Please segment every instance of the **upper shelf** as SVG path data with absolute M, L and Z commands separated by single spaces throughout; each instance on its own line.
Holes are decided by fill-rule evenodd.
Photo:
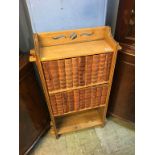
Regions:
M 120 47 L 116 41 L 112 38 L 111 31 L 110 27 L 106 26 L 102 26 L 104 27 L 86 28 L 74 30 L 71 30 L 55 32 L 46 32 L 42 33 L 34 34 L 34 38 L 35 50 L 31 50 L 31 54 L 30 61 L 35 61 L 35 60 L 37 56 L 40 61 L 45 61 L 61 59 L 74 57 L 90 55 L 104 53 L 110 52 L 117 51 Z
M 40 48 L 40 55 L 41 61 L 55 60 L 60 59 L 75 57 L 82 56 L 97 54 L 108 52 L 112 52 L 113 50 L 108 43 L 104 40 L 100 40 L 96 41 L 93 41 L 80 43 L 68 44 L 63 45 L 59 46 L 52 46 Z

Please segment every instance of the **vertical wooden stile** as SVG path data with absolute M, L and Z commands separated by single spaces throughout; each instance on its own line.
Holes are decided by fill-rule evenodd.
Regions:
M 106 118 L 106 116 L 108 105 L 109 99 L 111 88 L 112 85 L 111 85 L 113 78 L 114 71 L 117 57 L 117 55 L 119 48 L 119 44 L 114 40 L 112 36 L 110 27 L 106 27 L 107 31 L 107 33 L 105 33 L 105 37 L 107 42 L 113 47 L 113 54 L 111 66 L 110 68 L 109 81 L 110 84 L 108 89 L 107 92 L 106 101 L 105 105 L 106 104 L 103 115 L 103 118 Z
M 51 106 L 50 102 L 50 98 L 48 92 L 45 79 L 43 71 L 41 62 L 40 61 L 40 53 L 39 49 L 40 49 L 39 45 L 38 38 L 37 34 L 34 34 L 33 37 L 34 41 L 34 45 L 36 57 L 36 61 L 35 62 L 38 69 L 38 70 L 41 80 L 44 92 L 48 107 L 50 113 L 51 121 L 52 121 L 51 123 L 54 130 L 54 131 L 56 138 L 58 137 L 58 133 L 56 127 L 56 123 L 55 121 L 53 112 Z

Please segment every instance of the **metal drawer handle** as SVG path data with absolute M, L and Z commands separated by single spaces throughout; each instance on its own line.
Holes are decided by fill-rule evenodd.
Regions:
M 90 36 L 94 34 L 93 32 L 91 33 L 83 33 L 79 35 L 81 36 Z
M 66 36 L 64 35 L 61 35 L 51 38 L 56 40 L 62 38 L 66 38 Z

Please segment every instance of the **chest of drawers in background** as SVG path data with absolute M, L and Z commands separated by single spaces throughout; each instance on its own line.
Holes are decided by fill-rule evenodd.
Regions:
M 51 121 L 52 129 L 53 133 L 57 136 L 64 133 L 98 125 L 104 125 L 107 109 L 112 80 L 115 64 L 117 54 L 117 50 L 121 47 L 112 39 L 111 32 L 109 27 L 103 26 L 105 27 L 88 28 L 75 30 L 71 30 L 59 32 L 53 32 L 34 34 L 34 39 L 35 49 L 31 51 L 30 61 L 34 61 L 36 63 L 41 80 L 51 117 Z

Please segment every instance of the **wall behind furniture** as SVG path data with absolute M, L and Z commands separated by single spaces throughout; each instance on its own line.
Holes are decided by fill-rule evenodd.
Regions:
M 29 49 L 33 48 L 33 43 L 32 34 L 33 34 L 31 25 L 30 20 L 29 14 L 28 11 L 25 0 L 19 0 L 19 46 L 20 50 L 25 51 L 25 52 L 31 50 Z
M 117 12 L 119 0 L 77 0 L 79 1 L 73 0 L 45 0 L 47 1 L 41 0 L 20 0 L 20 10 L 19 8 L 20 22 L 19 28 L 20 36 L 20 49 L 25 51 L 29 51 L 33 47 L 32 32 L 32 28 L 34 32 L 38 31 L 39 32 L 44 31 L 70 29 L 85 27 L 93 27 L 97 26 L 108 25 L 112 27 L 112 31 L 114 35 L 115 27 L 115 25 L 117 16 Z M 42 9 L 42 8 L 46 8 L 47 9 Z M 31 20 L 30 22 L 30 18 L 31 16 Z
M 101 26 L 105 25 L 106 15 L 107 4 L 107 0 L 45 0 L 26 0 L 28 8 L 30 15 L 33 32 L 41 32 L 56 31 L 70 29 L 75 29 L 87 27 L 92 27 Z
M 107 5 L 107 12 L 106 21 L 106 25 L 110 26 L 112 29 L 112 34 L 114 35 L 115 34 L 115 30 L 117 18 L 118 8 L 119 4 L 119 0 L 108 0 Z

